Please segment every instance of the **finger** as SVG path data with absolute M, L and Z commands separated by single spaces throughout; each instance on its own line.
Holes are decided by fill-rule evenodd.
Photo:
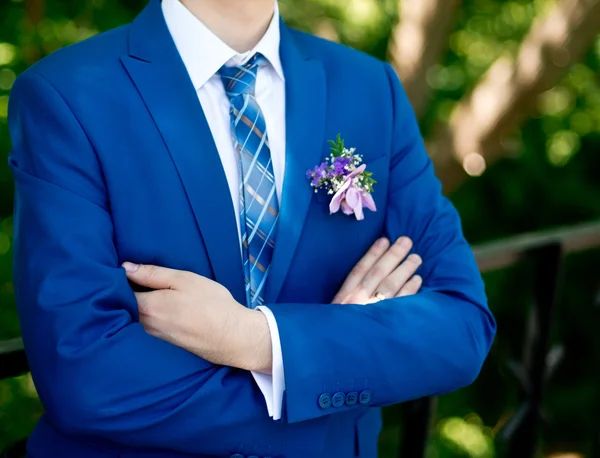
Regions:
M 140 316 L 150 316 L 152 312 L 152 302 L 154 292 L 139 292 L 135 294 L 138 306 L 138 313 Z
M 177 292 L 172 290 L 154 290 L 156 291 L 144 292 L 139 292 L 135 293 L 138 304 L 138 311 L 146 315 L 158 316 L 161 312 L 166 311 L 171 315 L 177 308 L 173 306 L 177 303 Z
M 395 297 L 406 284 L 414 275 L 422 263 L 422 260 L 420 256 L 416 254 L 411 254 L 389 275 L 376 287 L 376 291 L 383 294 L 387 298 Z
M 340 290 L 331 303 L 340 303 L 357 288 L 364 277 L 389 248 L 390 242 L 387 238 L 380 238 L 373 244 L 367 252 L 355 266 L 346 279 Z
M 126 262 L 121 265 L 125 268 L 128 279 L 133 282 L 139 285 L 156 290 L 163 289 L 176 289 L 182 282 L 183 278 L 187 272 L 151 265 L 140 265 Z
M 359 285 L 361 291 L 369 296 L 373 294 L 379 286 L 399 265 L 406 258 L 412 247 L 412 241 L 407 237 L 400 237 L 386 252 L 376 263 L 363 278 Z M 399 290 L 393 291 L 394 295 Z
M 418 293 L 422 285 L 423 281 L 421 276 L 415 275 L 404 285 L 396 297 L 401 297 L 413 295 Z
M 363 300 L 365 305 L 375 304 L 382 301 L 386 299 L 388 299 L 391 297 L 386 297 L 382 296 L 378 297 L 374 296 L 369 296 L 368 298 L 364 299 Z

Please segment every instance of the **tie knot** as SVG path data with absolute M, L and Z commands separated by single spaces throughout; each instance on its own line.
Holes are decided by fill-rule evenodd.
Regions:
M 226 93 L 231 100 L 239 95 L 248 94 L 254 95 L 255 91 L 258 68 L 267 60 L 262 54 L 257 53 L 244 65 L 230 67 L 222 66 L 218 73 L 222 80 Z

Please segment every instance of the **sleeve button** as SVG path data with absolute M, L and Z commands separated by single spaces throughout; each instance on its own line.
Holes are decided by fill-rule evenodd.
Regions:
M 332 405 L 337 408 L 343 406 L 345 401 L 345 397 L 344 393 L 340 392 L 338 392 L 333 395 L 332 400 Z
M 330 407 L 331 405 L 331 395 L 328 393 L 323 393 L 319 398 L 319 402 L 318 400 L 319 405 L 322 409 L 326 409 Z
M 360 392 L 360 396 L 359 400 L 360 404 L 365 405 L 369 404 L 371 400 L 371 391 L 367 390 Z
M 351 392 L 346 395 L 346 401 L 345 399 L 346 405 L 351 406 L 356 404 L 358 400 L 358 396 L 359 397 L 357 392 Z

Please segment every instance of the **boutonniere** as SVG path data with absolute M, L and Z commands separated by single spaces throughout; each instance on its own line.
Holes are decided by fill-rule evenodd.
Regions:
M 357 220 L 364 220 L 363 206 L 375 212 L 377 210 L 372 196 L 373 186 L 376 182 L 372 177 L 372 173 L 367 171 L 361 155 L 355 154 L 356 148 L 346 148 L 340 134 L 335 141 L 330 141 L 331 147 L 331 153 L 327 161 L 308 171 L 307 176 L 315 193 L 322 191 L 333 197 L 329 206 L 331 215 L 341 209 L 344 214 L 349 215 L 354 214 Z

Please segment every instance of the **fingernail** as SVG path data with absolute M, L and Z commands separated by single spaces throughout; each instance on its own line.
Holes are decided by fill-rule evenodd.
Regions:
M 388 241 L 387 238 L 382 238 L 378 240 L 377 244 L 379 247 L 383 247 L 387 245 Z
M 399 240 L 400 246 L 404 248 L 409 248 L 412 244 L 411 240 L 407 237 L 401 237 Z
M 131 273 L 135 272 L 139 269 L 140 265 L 136 264 L 129 262 L 124 262 L 122 265 L 122 266 L 126 271 Z
M 409 257 L 409 259 L 413 262 L 417 264 L 421 264 L 422 263 L 422 259 L 419 255 L 415 254 L 411 254 Z

